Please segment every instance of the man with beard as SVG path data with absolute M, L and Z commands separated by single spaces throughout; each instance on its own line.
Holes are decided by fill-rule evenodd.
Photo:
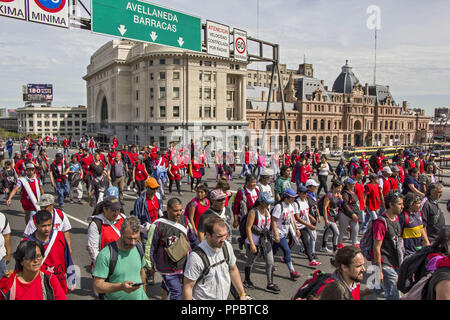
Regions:
M 360 284 L 363 279 L 366 270 L 364 266 L 365 259 L 360 249 L 354 246 L 345 246 L 337 252 L 336 256 L 331 261 L 336 268 L 329 281 L 327 280 L 328 284 L 325 285 L 318 295 L 319 300 L 359 300 L 362 296 L 372 293 L 367 289 L 361 292 L 360 288 Z

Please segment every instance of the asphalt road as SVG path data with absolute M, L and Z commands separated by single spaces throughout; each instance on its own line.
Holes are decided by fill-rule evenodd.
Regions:
M 260 260 L 255 264 L 252 275 L 252 280 L 257 288 L 246 291 L 255 300 L 286 300 L 291 298 L 305 280 L 316 268 L 326 272 L 334 271 L 329 262 L 331 254 L 317 252 L 321 266 L 314 268 L 308 266 L 309 262 L 306 255 L 299 253 L 299 249 L 296 245 L 292 251 L 294 267 L 303 276 L 295 281 L 290 280 L 289 273 L 286 265 L 281 260 L 281 249 L 275 258 L 275 264 L 278 268 L 274 276 L 274 281 L 281 289 L 280 295 L 269 293 L 264 290 L 266 286 L 265 263 Z M 72 225 L 71 234 L 72 247 L 73 251 L 72 256 L 74 262 L 79 268 L 81 276 L 78 289 L 68 294 L 68 300 L 90 300 L 94 299 L 92 288 L 92 278 L 89 272 L 90 260 L 86 249 L 87 239 L 87 227 L 86 218 L 92 214 L 93 208 L 88 205 L 72 204 L 66 203 L 64 211 L 68 216 Z M 10 207 L 6 207 L 3 195 L 0 201 L 1 212 L 6 213 L 12 229 L 11 239 L 13 252 L 21 240 L 25 225 L 24 216 L 18 195 L 14 198 Z M 236 243 L 238 235 L 238 230 L 233 230 L 233 245 L 237 259 L 238 266 L 241 271 L 241 277 L 244 278 L 245 250 L 240 251 Z M 149 299 L 154 300 L 161 299 L 161 275 L 155 274 L 156 285 L 146 287 Z M 126 191 L 124 210 L 128 216 L 138 195 L 132 191 Z M 179 197 L 185 205 L 196 195 L 190 192 L 190 188 L 185 179 L 182 185 L 183 196 Z M 446 211 L 445 203 L 450 197 L 450 188 L 445 188 L 443 196 L 439 204 L 445 214 L 447 224 L 450 224 L 450 214 Z M 215 187 L 215 168 L 211 167 L 206 172 L 206 181 L 209 187 Z M 243 179 L 233 179 L 231 183 L 231 189 L 236 190 L 244 184 Z M 54 193 L 48 178 L 44 188 L 45 192 Z M 318 247 L 323 233 L 323 222 L 318 228 Z M 47 152 L 52 160 L 57 150 L 49 149 Z M 14 261 L 13 257 L 7 269 L 14 269 Z M 236 178 L 242 168 L 238 167 L 239 172 L 235 173 Z M 87 193 L 84 193 L 84 200 L 87 200 Z M 376 299 L 373 295 L 367 299 Z M 349 241 L 347 236 L 344 241 Z M 174 195 L 179 196 L 175 191 Z M 72 153 L 77 152 L 72 149 Z

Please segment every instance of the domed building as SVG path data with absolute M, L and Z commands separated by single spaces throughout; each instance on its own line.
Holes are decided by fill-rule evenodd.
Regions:
M 358 79 L 353 72 L 351 67 L 348 64 L 348 60 L 346 60 L 346 64 L 342 67 L 342 71 L 340 75 L 338 76 L 333 85 L 332 90 L 334 92 L 349 94 L 351 94 L 355 85 L 359 84 L 359 80 Z

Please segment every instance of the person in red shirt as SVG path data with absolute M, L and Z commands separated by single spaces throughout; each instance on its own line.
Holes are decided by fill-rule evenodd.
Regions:
M 196 192 L 196 197 L 191 200 L 187 205 L 185 209 L 185 216 L 188 218 L 192 225 L 196 234 L 198 235 L 198 226 L 200 219 L 204 212 L 206 212 L 210 206 L 211 203 L 207 196 L 208 191 L 206 186 L 202 184 L 197 187 Z
M 90 138 L 88 146 L 89 148 L 89 153 L 93 155 L 95 151 L 95 147 L 96 145 L 95 141 L 93 137 L 91 137 L 91 140 Z
M 367 158 L 366 153 L 362 153 L 362 156 L 360 160 L 359 159 L 359 164 L 362 169 L 363 169 L 364 175 L 364 176 L 368 176 L 369 174 L 369 172 L 373 172 L 373 170 L 370 164 L 368 159 Z
M 119 144 L 119 142 L 117 136 L 115 135 L 113 139 L 112 146 L 113 149 L 117 149 L 117 148 Z
M 286 149 L 283 155 L 282 160 L 283 164 L 289 167 L 291 166 L 290 155 L 289 156 L 289 151 Z
M 362 221 L 364 218 L 364 213 L 366 208 L 365 201 L 364 186 L 363 181 L 364 173 L 362 168 L 358 167 L 355 171 L 355 189 L 354 191 L 358 198 L 360 206 L 360 208 L 362 216 Z
M 65 294 L 67 294 L 69 290 L 67 286 L 66 274 L 68 279 L 70 279 L 70 288 L 71 292 L 75 289 L 76 279 L 74 276 L 75 271 L 72 260 L 69 247 L 63 232 L 53 229 L 53 221 L 51 213 L 46 210 L 41 210 L 33 217 L 36 227 L 36 231 L 23 240 L 32 240 L 42 245 L 45 250 L 43 261 L 41 263 L 41 270 L 52 274 L 57 277 Z
M 379 177 L 378 182 L 379 187 L 380 191 L 381 201 L 381 206 L 379 214 L 383 213 L 384 212 L 386 207 L 385 206 L 384 197 L 391 191 L 392 187 L 389 178 L 392 174 L 392 169 L 391 171 L 390 167 L 386 166 L 387 167 L 382 168 L 382 175 Z
M 131 148 L 130 152 L 128 152 L 126 158 L 125 157 L 125 162 L 128 166 L 128 170 L 131 170 L 131 173 L 136 164 L 138 155 L 139 155 L 137 151 L 137 147 L 136 145 L 132 145 Z M 127 190 L 130 191 L 130 185 L 133 181 L 133 175 L 130 175 L 128 180 L 127 183 Z M 137 192 L 137 190 L 135 185 L 133 182 L 133 191 L 136 192 Z
M 369 222 L 371 220 L 373 221 L 377 219 L 381 204 L 381 200 L 380 189 L 377 181 L 378 177 L 375 173 L 369 173 L 369 181 L 364 187 L 365 197 L 366 213 L 361 227 L 361 231 L 363 234 L 366 230 Z
M 0 300 L 68 300 L 57 278 L 53 275 L 47 272 L 41 270 L 41 264 L 45 250 L 42 245 L 34 241 L 28 240 L 20 243 L 14 255 L 16 262 L 16 269 L 9 278 L 5 277 L 0 280 Z
M 70 142 L 68 138 L 66 136 L 63 141 L 64 150 L 64 154 L 65 156 L 69 156 L 69 152 Z
M 182 195 L 181 189 L 181 185 L 180 180 L 181 180 L 180 169 L 177 159 L 172 160 L 174 161 L 170 161 L 168 169 L 169 181 L 170 179 L 169 188 L 169 194 L 173 193 L 172 192 L 172 187 L 174 182 L 175 182 L 177 189 L 179 195 Z
M 91 173 L 89 169 L 91 165 L 94 160 L 93 155 L 89 153 L 89 149 L 85 148 L 83 151 L 83 155 L 80 160 L 81 166 L 83 170 L 83 178 L 87 189 L 89 188 L 89 184 L 90 178 Z
M 133 183 L 137 186 L 137 190 L 138 196 L 144 191 L 145 187 L 145 181 L 148 177 L 149 175 L 147 172 L 145 164 L 143 161 L 143 157 L 142 155 L 138 155 L 137 160 L 134 167 L 133 168 Z
M 151 158 L 152 160 L 156 160 L 157 158 L 158 150 L 158 146 L 157 148 L 156 143 L 154 140 L 152 143 L 151 151 L 150 149 Z
M 194 159 L 192 159 L 192 162 L 190 166 L 191 187 L 191 192 L 195 192 L 193 191 L 197 188 L 201 181 L 202 175 L 201 177 L 200 163 Z M 194 178 L 196 183 L 195 185 L 195 189 L 194 186 Z
M 114 165 L 114 161 L 117 153 L 116 149 L 117 148 L 113 146 L 110 150 L 107 155 L 107 159 L 106 160 L 108 164 L 113 165 Z

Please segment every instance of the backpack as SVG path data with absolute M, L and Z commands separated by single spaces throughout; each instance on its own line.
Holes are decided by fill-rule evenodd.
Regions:
M 367 229 L 363 235 L 360 241 L 360 248 L 364 256 L 368 261 L 372 261 L 373 241 L 373 222 L 375 222 L 371 220 L 368 225 Z M 381 219 L 385 224 L 387 229 L 387 223 L 384 217 L 380 216 L 379 218 L 374 221 Z
M 206 254 L 203 249 L 199 246 L 195 247 L 192 252 L 194 252 L 198 254 L 201 259 L 203 263 L 204 267 L 203 271 L 199 278 L 197 279 L 196 284 L 200 283 L 200 282 L 204 283 L 206 277 L 211 269 L 226 262 L 228 265 L 230 261 L 230 257 L 226 243 L 225 243 L 223 247 L 222 248 L 224 259 L 212 265 L 211 265 L 209 260 Z
M 331 273 L 325 273 L 320 270 L 315 270 L 312 276 L 305 281 L 296 293 L 290 300 L 307 299 L 309 300 L 312 297 L 316 297 L 328 283 L 335 281 L 332 277 Z
M 412 288 L 416 284 L 425 276 L 426 276 L 428 272 L 426 268 L 427 258 L 432 251 L 431 247 L 425 247 L 409 256 L 404 260 L 399 269 L 397 284 L 397 288 L 403 293 L 408 293 Z
M 426 294 L 428 287 L 428 285 L 430 281 L 433 274 L 434 273 L 428 273 L 428 274 L 420 279 L 417 283 L 412 286 L 406 294 L 401 297 L 400 296 L 400 300 L 426 300 Z
M 118 259 L 118 246 L 116 240 L 115 242 L 108 243 L 106 247 L 108 247 L 110 251 L 109 271 L 108 274 L 107 278 L 105 280 L 106 283 L 110 278 L 114 272 Z M 144 250 L 141 243 L 137 242 L 136 247 L 138 250 L 141 259 L 141 261 L 144 256 Z M 105 294 L 99 294 L 99 298 L 100 300 L 104 300 Z
M 326 194 L 322 196 L 321 197 L 318 201 L 317 204 L 320 216 L 323 216 L 324 214 L 324 203 L 325 197 L 329 195 L 330 194 Z

